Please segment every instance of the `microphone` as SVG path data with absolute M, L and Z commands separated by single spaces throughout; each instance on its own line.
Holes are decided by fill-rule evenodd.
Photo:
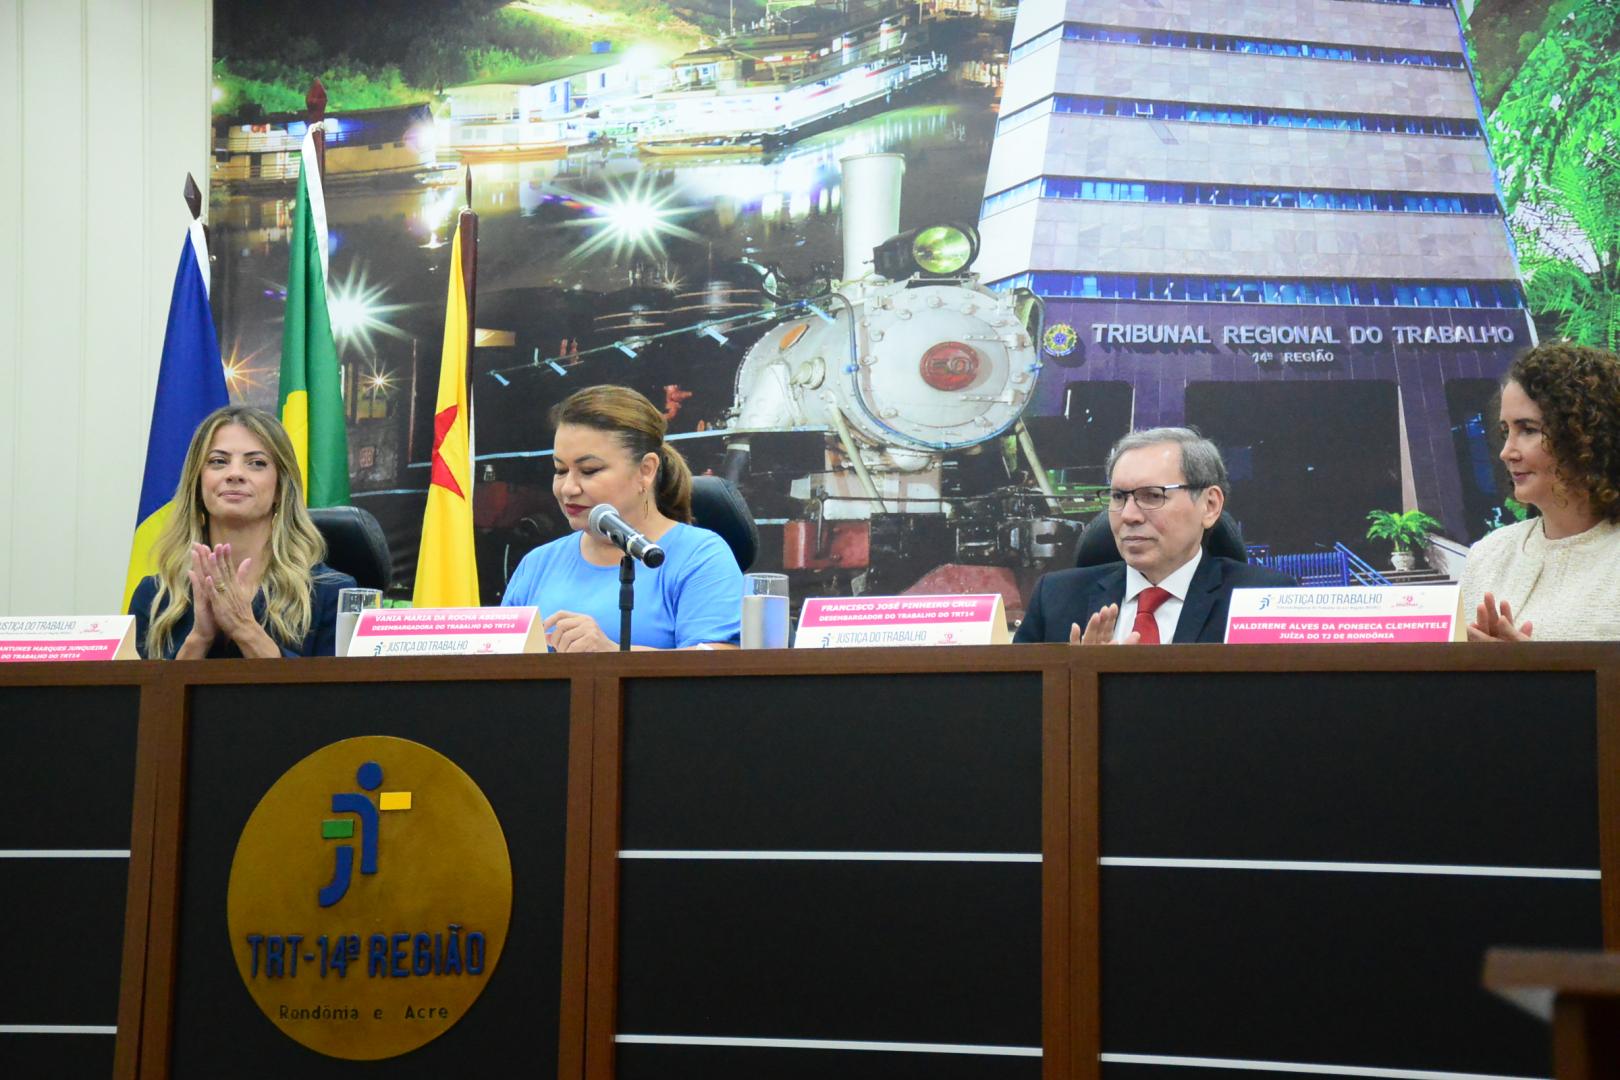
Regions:
M 599 503 L 589 512 L 588 527 L 591 532 L 610 542 L 630 556 L 641 561 L 649 568 L 656 568 L 665 561 L 665 554 L 663 550 L 631 527 L 618 513 L 612 505 Z

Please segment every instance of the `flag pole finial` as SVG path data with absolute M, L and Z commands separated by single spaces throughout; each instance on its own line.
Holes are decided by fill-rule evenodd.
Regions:
M 310 123 L 318 122 L 324 119 L 328 97 L 322 81 L 318 77 L 313 80 L 309 89 L 306 94 L 305 104 L 309 114 Z
M 468 163 L 465 171 L 465 184 L 466 204 L 469 209 L 473 204 L 473 176 L 471 163 Z
M 323 123 L 326 115 L 327 93 L 320 79 L 316 77 L 312 81 L 306 96 L 307 121 L 311 128 L 314 142 L 316 162 L 320 175 L 325 178 L 325 133 L 323 128 L 315 126 Z
M 185 201 L 194 220 L 200 220 L 201 216 L 202 203 L 201 192 L 192 174 L 188 171 L 183 192 Z

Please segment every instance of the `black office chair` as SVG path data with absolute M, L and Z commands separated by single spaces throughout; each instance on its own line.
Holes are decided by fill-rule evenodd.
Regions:
M 1085 526 L 1077 546 L 1075 565 L 1079 567 L 1097 566 L 1122 560 L 1108 521 L 1109 514 L 1105 511 L 1098 514 Z M 1228 558 L 1241 562 L 1247 562 L 1247 553 L 1238 523 L 1224 510 L 1215 525 L 1206 531 L 1203 541 L 1204 552 L 1208 555 Z
M 392 578 L 391 555 L 386 537 L 376 518 L 367 511 L 356 506 L 343 506 L 309 510 L 316 527 L 326 541 L 328 552 L 325 563 L 333 569 L 351 575 L 360 587 L 386 590 Z
M 692 511 L 695 524 L 718 534 L 731 549 L 741 570 L 747 572 L 757 557 L 759 545 L 758 531 L 751 512 L 736 485 L 722 477 L 705 475 L 693 477 Z

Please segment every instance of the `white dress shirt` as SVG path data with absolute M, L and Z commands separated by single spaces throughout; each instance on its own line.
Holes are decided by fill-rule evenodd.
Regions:
M 1171 594 L 1153 613 L 1159 632 L 1160 643 L 1167 644 L 1172 642 L 1191 581 L 1202 558 L 1201 545 L 1191 559 L 1157 585 Z M 1121 643 L 1132 631 L 1137 614 L 1139 593 L 1153 585 L 1140 572 L 1127 564 L 1124 596 L 1116 624 L 1114 640 Z

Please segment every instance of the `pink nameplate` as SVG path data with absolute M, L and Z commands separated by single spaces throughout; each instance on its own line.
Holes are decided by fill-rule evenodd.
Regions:
M 1226 643 L 1251 644 L 1284 644 L 1417 643 L 1458 641 L 1460 588 L 1455 585 L 1420 586 L 1245 589 L 1233 590 L 1226 632 Z
M 1001 644 L 1011 640 L 1000 594 L 977 595 L 933 595 L 874 597 L 812 597 L 803 602 L 794 644 L 796 648 Z
M 109 616 L 24 616 L 0 618 L 0 662 L 60 662 L 137 659 L 138 654 L 134 644 L 134 617 L 129 615 Z
M 546 651 L 537 607 L 476 608 L 395 608 L 373 609 L 361 613 L 346 655 L 353 657 L 378 656 L 495 655 Z

